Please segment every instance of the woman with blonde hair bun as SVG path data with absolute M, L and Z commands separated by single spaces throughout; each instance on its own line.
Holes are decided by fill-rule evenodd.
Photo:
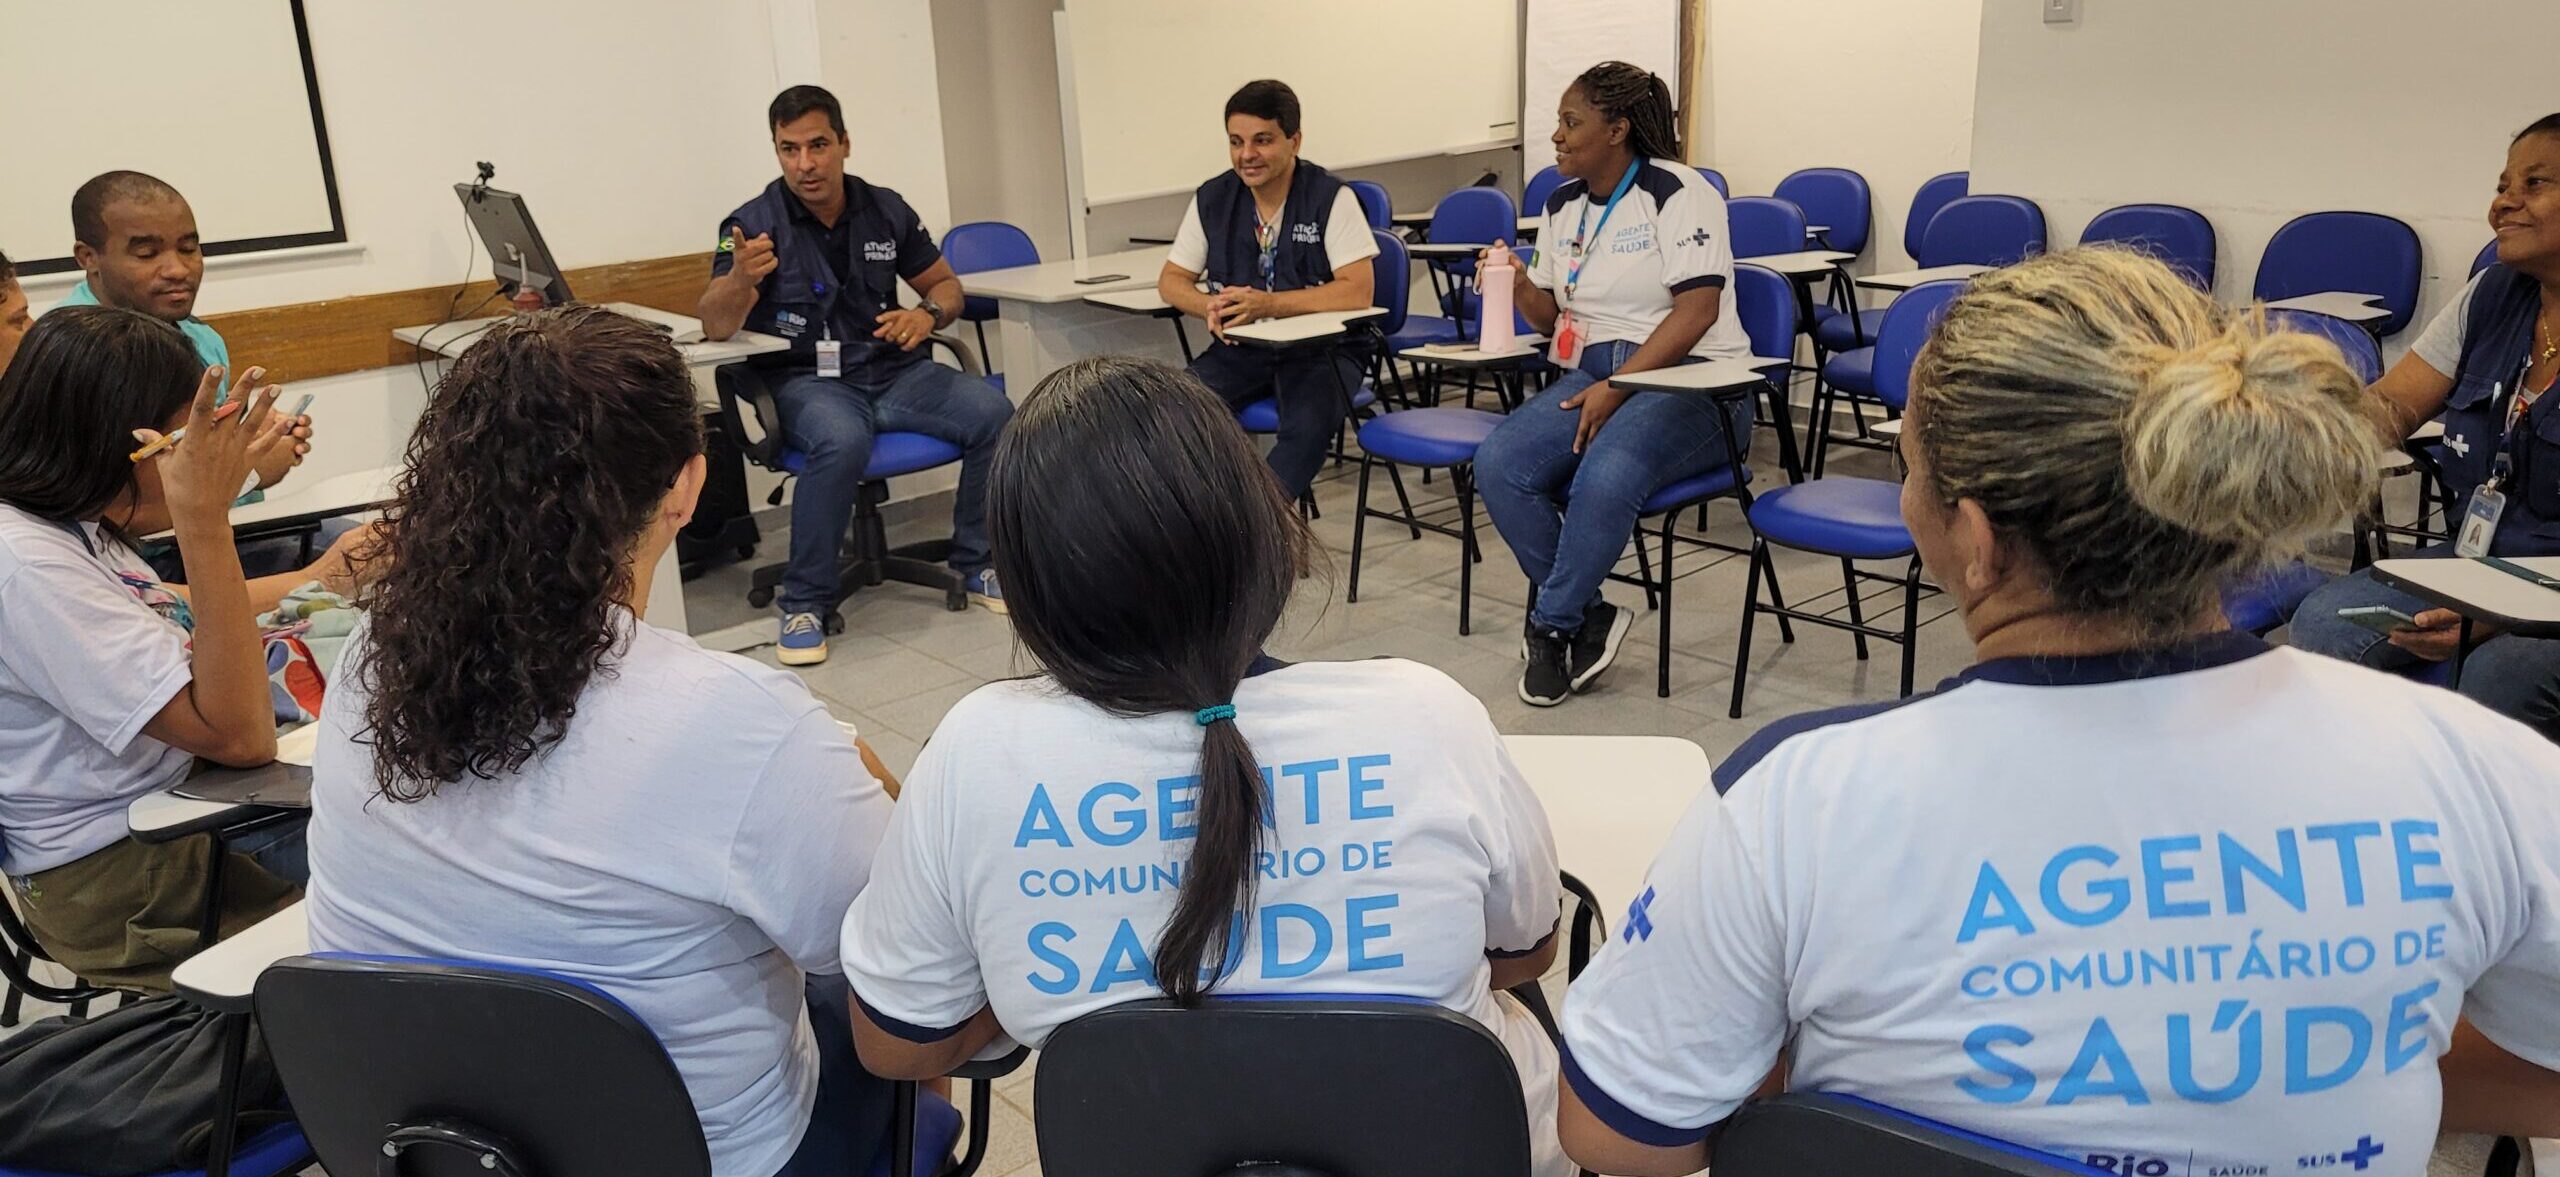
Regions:
M 1565 1003 L 1561 1139 L 1577 1162 L 1604 1173 L 1688 1173 L 1707 1162 L 1710 1132 L 1779 1067 L 1785 1086 L 1848 1093 L 2124 1173 L 2273 1173 L 2323 1155 L 2371 1174 L 2420 1174 L 2438 1128 L 2547 1135 L 2559 1128 L 2560 944 L 2560 750 L 2467 699 L 2229 631 L 2215 602 L 2219 583 L 2347 520 L 2372 493 L 2378 410 L 2332 344 L 2220 308 L 2160 263 L 2130 252 L 2084 248 L 1985 274 L 1955 301 L 1913 370 L 1902 511 L 1924 562 L 1958 607 L 1978 661 L 1930 694 L 1780 720 L 1739 747 L 1650 869 L 1641 919 L 1599 954 Z

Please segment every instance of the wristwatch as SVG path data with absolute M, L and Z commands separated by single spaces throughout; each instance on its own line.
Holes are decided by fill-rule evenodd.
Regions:
M 938 328 L 942 324 L 945 316 L 944 308 L 936 301 L 928 297 L 921 300 L 918 308 L 929 314 Z

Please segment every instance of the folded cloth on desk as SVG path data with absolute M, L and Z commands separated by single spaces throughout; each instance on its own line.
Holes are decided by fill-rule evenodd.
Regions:
M 307 723 L 318 716 L 328 680 L 359 616 L 350 599 L 326 589 L 316 579 L 295 589 L 284 597 L 276 609 L 257 619 L 266 640 L 267 665 L 277 723 Z

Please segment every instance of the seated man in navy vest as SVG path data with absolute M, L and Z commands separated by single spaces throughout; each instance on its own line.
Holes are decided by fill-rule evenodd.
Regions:
M 1325 169 L 1300 160 L 1300 105 L 1285 83 L 1260 79 L 1241 87 L 1226 103 L 1225 116 L 1232 169 L 1201 185 L 1183 221 L 1159 279 L 1159 293 L 1172 307 L 1206 321 L 1217 340 L 1198 356 L 1190 370 L 1237 409 L 1270 395 L 1279 401 L 1279 433 L 1268 463 L 1291 497 L 1304 497 L 1349 409 L 1348 394 L 1360 385 L 1359 365 L 1339 348 L 1249 349 L 1226 341 L 1225 330 L 1260 320 L 1326 311 L 1358 310 L 1372 305 L 1372 258 L 1379 252 L 1354 193 Z
M 839 101 L 823 88 L 803 85 L 784 90 L 769 107 L 769 124 L 783 176 L 723 220 L 711 283 L 697 306 L 707 339 L 723 340 L 746 328 L 787 339 L 791 349 L 753 360 L 775 373 L 774 395 L 788 442 L 808 456 L 792 504 L 789 567 L 779 587 L 781 663 L 808 666 L 826 660 L 825 620 L 838 598 L 838 554 L 878 432 L 916 432 L 961 446 L 965 453 L 954 507 L 951 563 L 974 601 L 1002 613 L 1002 597 L 990 565 L 985 515 L 986 462 L 1013 409 L 1005 394 L 985 381 L 928 360 L 927 337 L 954 321 L 962 305 L 963 286 L 910 205 L 898 193 L 846 173 L 846 132 Z M 918 308 L 900 309 L 894 287 L 902 279 L 922 298 Z

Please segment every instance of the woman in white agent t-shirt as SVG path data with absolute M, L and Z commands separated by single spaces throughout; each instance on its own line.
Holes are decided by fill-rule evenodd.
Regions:
M 1933 693 L 1780 721 L 1741 745 L 1647 875 L 1645 921 L 1599 954 L 1565 1003 L 1564 1144 L 1586 1167 L 1613 1174 L 1686 1174 L 1708 1161 L 1708 1133 L 1760 1085 L 1787 1045 L 1787 1086 L 1839 1092 L 2143 1177 L 2422 1174 L 2440 1126 L 2544 1136 L 2559 1122 L 2560 888 L 2560 749 L 2461 696 L 2229 631 L 2216 599 L 2222 579 L 2352 518 L 2371 496 L 2380 416 L 2333 344 L 2221 309 L 2162 263 L 2130 252 L 2090 249 L 2046 256 L 1980 278 L 1954 302 L 1913 372 L 1902 510 L 1924 561 L 1957 604 L 1979 661 Z
M 1568 1173 L 1552 1135 L 1555 1047 L 1506 987 L 1534 981 L 1552 961 L 1560 895 L 1545 814 L 1506 754 L 1483 706 L 1444 674 L 1400 659 L 1282 665 L 1262 656 L 1311 548 L 1306 529 L 1219 399 L 1193 377 L 1148 362 L 1105 358 L 1075 363 L 1040 384 L 999 446 L 988 492 L 996 558 L 1016 631 L 1045 674 L 986 686 L 954 706 L 917 762 L 868 887 L 846 919 L 843 948 L 864 1062 L 884 1075 L 939 1076 L 1002 1033 L 1033 1047 L 1080 1014 L 1167 994 L 1311 992 L 1416 996 L 1477 1018 L 1506 1043 L 1524 1084 L 1538 1173 Z
M 890 1138 L 892 1091 L 858 1067 L 834 939 L 885 827 L 890 802 L 877 770 L 794 674 L 702 647 L 645 619 L 650 572 L 692 514 L 707 470 L 694 390 L 684 361 L 662 331 L 596 306 L 577 306 L 517 316 L 489 330 L 438 385 L 411 444 L 401 500 L 382 539 L 391 568 L 362 600 L 369 615 L 348 643 L 324 713 L 313 771 L 309 932 L 315 949 L 467 960 L 550 971 L 593 984 L 627 1006 L 665 1045 L 701 1122 L 713 1177 L 807 1177 L 867 1172 Z

